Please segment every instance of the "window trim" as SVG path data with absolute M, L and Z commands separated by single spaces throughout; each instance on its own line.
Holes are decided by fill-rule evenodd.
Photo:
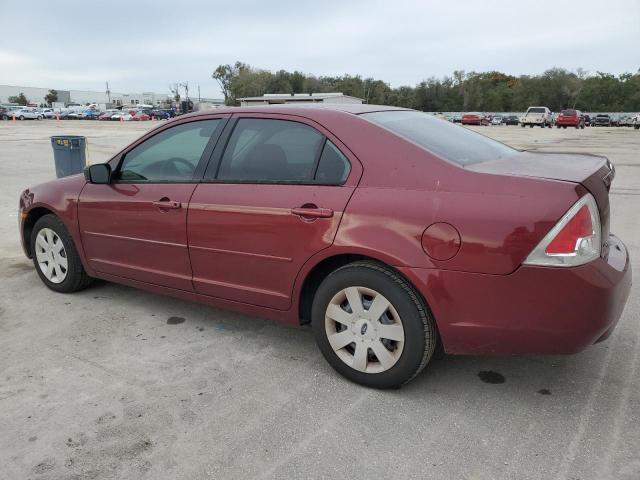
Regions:
M 263 116 L 251 115 L 234 115 L 225 127 L 225 131 L 220 136 L 219 141 L 214 150 L 200 181 L 201 183 L 222 184 L 290 185 L 327 186 L 344 186 L 348 181 L 354 170 L 352 161 L 337 144 L 335 140 L 331 139 L 319 129 L 309 123 L 292 118 L 276 116 Z M 320 149 L 318 147 L 312 168 L 313 176 L 310 180 L 255 180 L 221 179 L 218 178 L 224 154 L 229 146 L 229 142 L 233 134 L 238 123 L 242 119 L 265 120 L 271 120 L 292 122 L 304 125 L 315 130 L 323 139 L 320 143 Z M 330 141 L 335 147 L 345 158 L 349 165 L 349 173 L 343 182 L 321 182 L 315 180 L 321 157 L 327 141 Z M 211 176 L 207 177 L 208 172 Z
M 191 118 L 185 121 L 172 122 L 165 126 L 144 136 L 113 158 L 118 160 L 114 169 L 111 184 L 141 184 L 145 185 L 162 184 L 194 184 L 200 182 L 207 164 L 220 137 L 229 120 L 230 115 L 223 116 L 201 117 Z M 173 128 L 184 125 L 210 120 L 220 120 L 219 124 L 212 133 L 199 159 L 191 179 L 173 180 L 123 180 L 116 177 L 120 174 L 122 166 L 127 155 L 132 151 L 152 138 Z

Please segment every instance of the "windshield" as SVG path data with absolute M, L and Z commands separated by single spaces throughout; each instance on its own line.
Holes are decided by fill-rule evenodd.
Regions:
M 545 108 L 541 107 L 532 107 L 531 109 L 530 107 L 527 113 L 545 113 Z
M 468 129 L 417 111 L 384 111 L 362 114 L 362 117 L 411 141 L 428 151 L 444 159 L 462 166 L 500 158 L 516 154 L 517 150 Z

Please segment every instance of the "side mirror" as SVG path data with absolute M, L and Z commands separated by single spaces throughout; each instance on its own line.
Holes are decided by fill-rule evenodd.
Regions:
M 109 184 L 111 179 L 111 169 L 110 165 L 105 163 L 106 164 L 98 164 L 87 166 L 84 170 L 85 179 L 89 182 L 93 184 Z

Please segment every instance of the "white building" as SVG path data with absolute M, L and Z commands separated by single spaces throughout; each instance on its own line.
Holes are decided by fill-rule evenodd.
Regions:
M 85 105 L 88 104 L 110 104 L 114 106 L 135 106 L 141 104 L 159 106 L 171 97 L 167 94 L 160 94 L 152 92 L 132 93 L 125 93 L 111 92 L 108 94 L 105 92 L 81 90 L 65 90 L 55 89 L 58 93 L 58 102 L 63 103 L 66 105 L 73 104 Z M 44 98 L 48 93 L 51 88 L 4 85 L 0 85 L 0 103 L 8 103 L 11 96 L 17 96 L 23 92 L 29 103 L 39 105 L 45 102 Z
M 363 104 L 363 99 L 356 97 L 345 95 L 342 93 L 315 93 L 307 94 L 300 93 L 298 94 L 267 94 L 257 97 L 245 97 L 239 99 L 242 107 L 260 105 L 282 104 L 301 103 L 320 103 L 343 104 L 347 103 L 354 104 Z

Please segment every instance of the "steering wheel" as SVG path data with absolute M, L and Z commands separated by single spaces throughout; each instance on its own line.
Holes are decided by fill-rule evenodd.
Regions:
M 184 178 L 184 173 L 180 171 L 176 166 L 180 164 L 186 167 L 187 171 L 192 175 L 195 169 L 193 164 L 186 160 L 182 158 L 176 157 L 172 157 L 164 162 L 163 169 L 163 176 L 168 177 L 175 176 L 173 177 Z

